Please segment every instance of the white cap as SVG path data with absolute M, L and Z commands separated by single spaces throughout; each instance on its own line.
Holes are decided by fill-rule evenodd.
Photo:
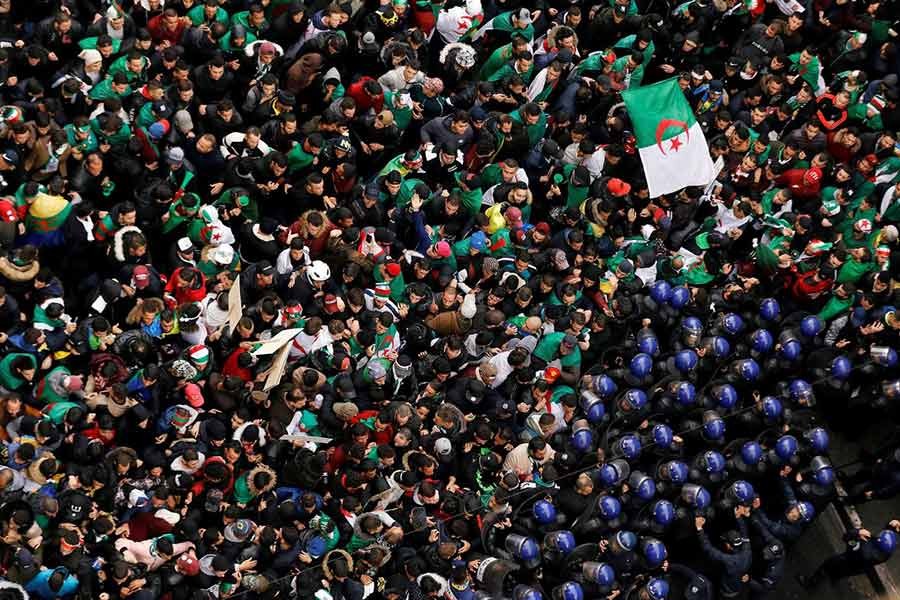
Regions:
M 178 250 L 182 252 L 187 252 L 193 248 L 193 244 L 188 237 L 183 237 L 178 240 L 177 245 Z
M 84 63 L 88 65 L 102 62 L 102 56 L 98 50 L 92 49 L 85 49 L 79 53 L 78 57 L 84 61 Z

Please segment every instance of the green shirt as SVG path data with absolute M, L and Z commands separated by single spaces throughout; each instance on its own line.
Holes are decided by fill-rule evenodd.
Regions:
M 568 355 L 561 355 L 559 351 L 566 334 L 562 332 L 555 332 L 546 335 L 540 340 L 535 349 L 534 355 L 548 363 L 558 359 L 563 367 L 579 367 L 581 362 L 581 353 L 580 348 L 576 345 Z

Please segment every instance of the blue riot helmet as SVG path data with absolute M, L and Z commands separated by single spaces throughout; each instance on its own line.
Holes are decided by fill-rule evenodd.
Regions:
M 637 347 L 640 352 L 652 356 L 656 356 L 659 352 L 659 342 L 657 337 L 653 331 L 648 329 L 642 329 L 637 336 Z
M 882 552 L 886 554 L 892 554 L 896 548 L 897 544 L 897 534 L 892 530 L 885 529 L 878 533 L 874 541 L 877 548 Z
M 816 427 L 804 432 L 803 436 L 807 440 L 814 451 L 821 454 L 827 453 L 829 446 L 829 436 L 826 430 L 821 427 Z
M 643 554 L 648 566 L 652 569 L 659 567 L 667 558 L 667 551 L 665 545 L 659 540 L 655 538 L 646 538 L 642 545 Z
M 761 302 L 759 311 L 760 317 L 766 321 L 776 321 L 780 316 L 780 306 L 777 300 L 773 298 L 766 298 Z
M 643 501 L 647 502 L 653 499 L 656 494 L 656 485 L 653 479 L 644 473 L 637 471 L 633 471 L 628 479 L 629 487 L 637 497 Z
M 635 549 L 638 542 L 638 538 L 632 531 L 623 530 L 616 533 L 614 540 L 620 548 L 626 551 L 630 551 Z
M 743 330 L 744 326 L 743 319 L 738 315 L 734 313 L 726 313 L 722 318 L 722 328 L 730 335 L 737 335 Z
M 726 429 L 725 422 L 717 412 L 713 410 L 706 410 L 703 414 L 702 436 L 708 440 L 715 441 L 720 440 L 724 438 Z
M 672 523 L 675 517 L 675 509 L 673 504 L 669 500 L 661 499 L 656 502 L 653 506 L 653 519 L 656 524 L 660 526 L 665 527 Z
M 873 362 L 880 366 L 885 367 L 892 368 L 897 365 L 898 361 L 897 351 L 890 347 L 884 346 L 872 346 L 870 352 Z
M 647 403 L 647 398 L 646 394 L 642 389 L 634 388 L 626 391 L 619 403 L 619 407 L 625 412 L 633 412 L 641 410 Z
M 545 499 L 541 499 L 534 503 L 532 511 L 534 517 L 537 522 L 543 525 L 547 525 L 555 522 L 557 517 L 557 512 L 553 503 Z
M 672 430 L 668 425 L 660 423 L 655 425 L 652 430 L 653 443 L 663 448 L 670 448 L 673 443 L 674 434 Z
M 800 501 L 794 505 L 797 509 L 799 514 L 802 521 L 807 522 L 811 522 L 815 515 L 815 509 L 813 504 L 809 502 L 805 501 Z
M 622 456 L 629 460 L 635 459 L 640 455 L 641 449 L 641 445 L 639 437 L 633 434 L 627 434 L 618 439 L 615 445 L 615 454 Z
M 690 373 L 698 365 L 698 356 L 693 349 L 684 349 L 676 353 L 674 359 L 674 366 L 680 373 L 685 374 Z
M 602 421 L 606 414 L 606 408 L 603 399 L 597 394 L 590 390 L 585 390 L 581 391 L 580 404 L 589 422 L 596 423 Z
M 850 377 L 852 370 L 852 364 L 849 358 L 842 355 L 834 358 L 831 364 L 830 371 L 831 376 L 840 381 L 845 381 Z
M 515 585 L 512 596 L 513 600 L 543 600 L 542 594 L 537 590 L 529 586 L 523 585 Z
M 593 379 L 592 384 L 593 391 L 602 398 L 608 398 L 614 395 L 618 389 L 614 380 L 605 374 L 601 374 Z
M 707 358 L 708 357 L 719 359 L 727 357 L 731 351 L 731 345 L 725 337 L 719 336 L 712 336 L 701 339 L 701 347 L 705 349 Z
M 695 386 L 690 382 L 686 381 L 682 381 L 677 383 L 675 391 L 675 398 L 679 405 L 684 406 L 688 406 L 693 405 L 696 399 L 696 393 Z
M 700 341 L 703 330 L 702 322 L 696 317 L 691 316 L 689 317 L 685 317 L 682 321 L 682 340 L 685 345 L 689 347 L 696 347 Z
M 802 379 L 794 379 L 789 385 L 789 391 L 792 401 L 802 404 L 812 404 L 813 398 L 813 388 L 809 383 Z
M 544 546 L 550 548 L 554 549 L 564 555 L 570 554 L 577 544 L 574 534 L 568 530 L 559 530 L 547 534 L 544 538 Z
M 612 586 L 615 582 L 616 575 L 612 566 L 606 563 L 587 561 L 582 564 L 582 574 L 586 580 L 592 582 L 601 587 L 607 588 Z
M 745 381 L 750 382 L 756 381 L 759 377 L 760 371 L 759 365 L 752 358 L 737 360 L 733 365 L 734 372 Z
M 673 292 L 672 286 L 666 280 L 656 280 L 650 287 L 650 297 L 656 302 L 661 304 L 667 302 L 671 299 Z
M 778 398 L 771 396 L 765 396 L 761 402 L 761 411 L 764 418 L 768 421 L 774 421 L 780 418 L 783 413 L 783 407 L 781 402 Z
M 733 497 L 738 503 L 746 505 L 751 504 L 756 496 L 756 493 L 753 487 L 749 482 L 742 480 L 736 480 L 729 488 L 729 495 Z
M 813 474 L 813 479 L 819 486 L 829 486 L 833 484 L 835 477 L 834 471 L 830 462 L 826 457 L 820 456 L 814 456 L 810 463 L 810 468 Z
M 763 455 L 763 450 L 759 443 L 755 441 L 749 441 L 742 444 L 740 455 L 743 463 L 748 466 L 757 466 L 762 459 Z
M 652 372 L 653 366 L 653 360 L 650 355 L 642 352 L 634 356 L 630 361 L 629 368 L 631 375 L 638 379 L 642 379 L 648 376 Z
M 671 297 L 669 299 L 669 305 L 676 310 L 680 310 L 690 302 L 691 298 L 691 294 L 689 289 L 683 286 L 679 286 L 672 289 Z
M 713 388 L 712 393 L 718 407 L 727 410 L 729 410 L 735 407 L 738 401 L 738 393 L 732 385 L 728 384 L 723 384 Z
M 584 593 L 581 586 L 578 582 L 569 581 L 554 588 L 551 593 L 552 600 L 584 600 Z
M 704 452 L 702 462 L 707 472 L 711 474 L 718 474 L 724 472 L 726 465 L 726 460 L 722 454 L 713 450 Z
M 809 338 L 813 338 L 821 332 L 823 328 L 823 323 L 816 315 L 811 315 L 802 319 L 800 325 L 800 330 L 803 335 Z
M 781 461 L 786 462 L 790 461 L 796 454 L 798 449 L 798 443 L 795 437 L 791 435 L 782 435 L 776 442 L 774 450 L 776 455 Z
M 624 459 L 614 459 L 601 466 L 598 473 L 598 477 L 601 484 L 605 487 L 613 487 L 627 479 L 631 472 L 629 464 Z
M 532 568 L 540 562 L 541 556 L 539 545 L 532 537 L 515 534 L 508 534 L 504 542 L 504 545 L 507 551 L 517 559 L 525 563 L 526 568 Z
M 790 362 L 796 361 L 800 356 L 802 352 L 802 346 L 798 340 L 790 339 L 782 344 L 779 353 L 779 357 Z
M 752 350 L 760 354 L 765 354 L 769 352 L 774 345 L 774 338 L 768 330 L 764 329 L 757 329 L 751 336 L 751 346 Z
M 708 491 L 701 485 L 691 483 L 683 486 L 681 490 L 681 498 L 686 504 L 699 510 L 706 508 L 711 503 L 711 497 Z
M 646 584 L 645 589 L 650 600 L 667 600 L 669 589 L 669 585 L 667 581 L 661 578 L 653 578 Z
M 584 419 L 579 419 L 573 422 L 572 429 L 572 433 L 570 437 L 570 442 L 573 448 L 578 452 L 587 452 L 593 447 L 593 432 L 590 427 L 588 421 Z
M 664 468 L 669 480 L 674 483 L 679 484 L 683 483 L 687 480 L 689 473 L 689 469 L 688 465 L 681 461 L 675 460 L 671 460 L 663 465 Z
M 603 495 L 598 498 L 597 503 L 597 510 L 601 518 L 606 521 L 612 521 L 618 518 L 621 514 L 621 502 L 614 496 Z

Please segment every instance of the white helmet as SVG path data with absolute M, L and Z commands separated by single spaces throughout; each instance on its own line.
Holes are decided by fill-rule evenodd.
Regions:
M 325 263 L 319 260 L 315 260 L 307 269 L 307 275 L 311 282 L 323 282 L 328 280 L 331 276 L 330 267 Z

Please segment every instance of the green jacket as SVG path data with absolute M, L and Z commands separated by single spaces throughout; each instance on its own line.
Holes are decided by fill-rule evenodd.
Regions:
M 18 357 L 27 357 L 33 369 L 37 369 L 37 360 L 33 355 L 24 353 L 10 353 L 0 360 L 0 386 L 10 391 L 15 391 L 27 384 L 26 380 L 13 373 L 11 365 Z

